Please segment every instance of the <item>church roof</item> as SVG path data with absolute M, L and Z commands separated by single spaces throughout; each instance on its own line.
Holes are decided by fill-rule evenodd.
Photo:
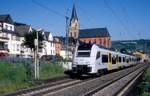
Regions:
M 108 28 L 93 28 L 89 29 L 83 29 L 79 30 L 79 38 L 89 38 L 102 37 L 110 37 L 110 35 L 107 29 Z
M 51 32 L 46 32 L 48 31 L 44 32 L 45 36 L 45 38 L 44 39 L 48 41 L 48 40 L 50 33 Z

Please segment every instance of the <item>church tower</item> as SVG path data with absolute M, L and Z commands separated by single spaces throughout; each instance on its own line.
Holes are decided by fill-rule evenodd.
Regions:
M 68 35 L 70 39 L 70 37 L 73 38 L 75 40 L 77 40 L 79 35 L 79 23 L 76 11 L 75 6 L 75 4 L 73 4 L 72 13 L 70 20 L 69 29 L 69 34 Z

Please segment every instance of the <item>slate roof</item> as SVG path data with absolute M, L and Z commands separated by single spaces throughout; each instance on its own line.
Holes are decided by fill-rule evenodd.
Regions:
M 48 38 L 50 34 L 50 32 L 44 32 L 45 36 L 45 38 L 43 39 L 48 40 Z
M 0 22 L 4 22 L 8 23 L 13 24 L 13 21 L 10 15 L 8 14 L 4 15 L 0 15 Z
M 18 36 L 23 36 L 28 32 L 29 32 L 31 26 L 29 25 L 19 23 L 15 23 L 15 31 L 20 35 Z
M 89 29 L 80 29 L 79 32 L 79 38 L 89 38 L 102 37 L 110 37 L 110 35 L 107 29 L 108 28 L 93 28 Z

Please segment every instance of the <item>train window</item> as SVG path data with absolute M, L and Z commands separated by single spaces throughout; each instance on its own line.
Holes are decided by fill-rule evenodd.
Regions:
M 123 62 L 125 62 L 125 57 L 123 57 Z
M 109 62 L 111 62 L 111 53 L 109 53 Z
M 79 44 L 78 50 L 91 50 L 92 46 L 92 44 L 81 44 L 80 46 Z
M 121 62 L 121 57 L 119 57 L 119 62 Z
M 77 55 L 77 57 L 90 57 L 90 52 L 78 52 Z
M 129 58 L 129 62 L 131 62 L 131 58 Z
M 102 55 L 102 63 L 108 63 L 108 55 Z
M 126 62 L 129 63 L 129 59 L 126 59 Z
M 96 59 L 100 58 L 100 52 L 97 52 Z
M 116 64 L 116 57 L 112 57 L 112 64 Z

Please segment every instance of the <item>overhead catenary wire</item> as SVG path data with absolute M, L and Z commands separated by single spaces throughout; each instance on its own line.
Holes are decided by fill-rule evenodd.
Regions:
M 123 28 L 126 32 L 129 32 L 129 30 L 121 19 L 114 10 L 109 4 L 107 1 L 108 0 L 103 0 L 107 8 L 109 9 L 119 22 Z M 121 34 L 121 33 L 120 32 L 120 34 Z
M 125 20 L 128 26 L 130 32 L 132 28 L 133 29 L 134 29 L 135 32 L 139 32 L 136 30 L 135 24 L 133 23 L 133 19 L 132 21 L 128 13 L 127 12 L 126 7 L 125 7 L 123 2 L 118 2 L 120 6 L 120 10 L 121 9 L 124 16 L 124 20 Z M 136 37 L 134 33 L 133 36 L 135 36 Z M 131 33 L 132 33 L 132 32 L 131 31 Z M 139 37 L 140 39 L 140 36 Z
M 48 11 L 54 14 L 63 18 L 66 18 L 66 15 L 60 13 L 44 5 L 34 0 L 31 0 L 32 2 L 33 3 Z
M 34 0 L 31 0 L 32 2 L 33 3 L 48 11 L 51 13 L 52 13 L 58 16 L 66 19 L 66 18 L 70 19 L 71 18 L 67 15 L 62 14 L 44 5 Z M 67 8 L 67 12 L 68 14 L 68 10 Z M 85 26 L 83 25 L 81 24 L 81 26 Z M 74 1 L 75 3 L 75 0 Z

